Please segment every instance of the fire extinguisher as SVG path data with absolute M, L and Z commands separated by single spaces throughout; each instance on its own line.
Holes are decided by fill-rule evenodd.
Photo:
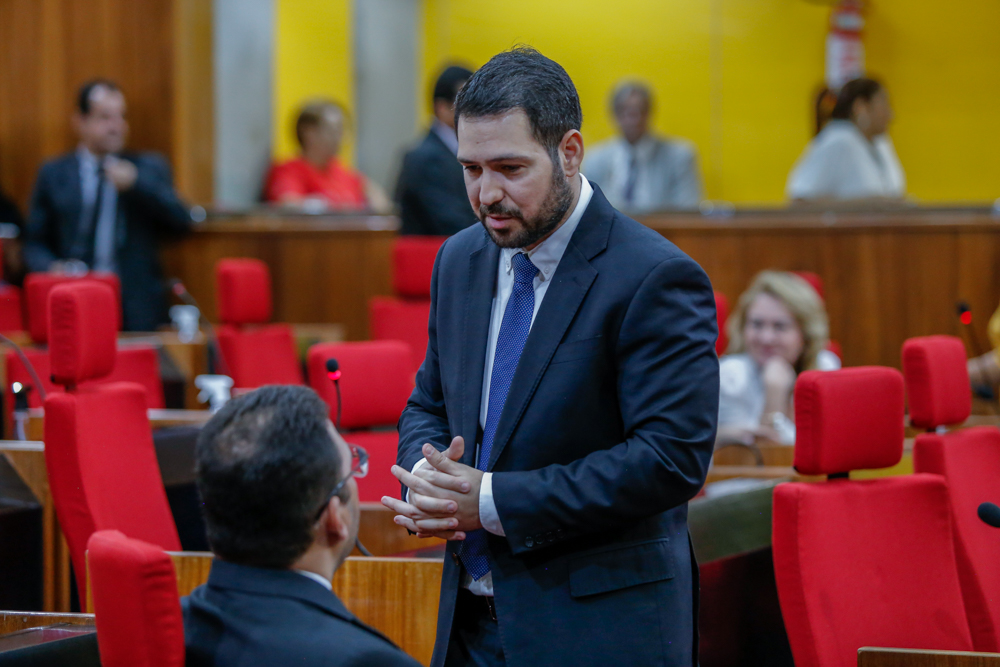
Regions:
M 865 22 L 863 14 L 863 0 L 840 0 L 833 8 L 830 19 L 830 29 L 826 42 L 826 85 L 832 91 L 838 91 L 847 81 L 864 76 L 865 70 L 865 55 L 862 40 L 862 32 Z

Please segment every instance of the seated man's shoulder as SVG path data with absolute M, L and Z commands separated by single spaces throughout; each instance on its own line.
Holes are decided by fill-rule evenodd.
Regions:
M 676 155 L 684 157 L 694 157 L 697 153 L 697 148 L 693 142 L 683 138 L 677 137 L 665 137 L 660 139 L 661 143 L 666 146 Z

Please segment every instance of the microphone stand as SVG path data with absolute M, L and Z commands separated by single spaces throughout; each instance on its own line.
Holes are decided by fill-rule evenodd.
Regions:
M 327 376 L 335 387 L 337 405 L 336 410 L 335 428 L 339 434 L 341 429 L 342 406 L 341 391 L 339 385 L 339 380 L 342 374 L 339 368 L 339 364 L 336 359 L 331 358 L 326 361 Z M 357 537 L 355 543 L 359 551 L 366 557 L 373 557 L 373 555 L 363 544 Z

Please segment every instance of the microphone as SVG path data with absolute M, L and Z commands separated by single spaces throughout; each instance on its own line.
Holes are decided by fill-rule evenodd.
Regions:
M 964 328 L 968 330 L 971 344 L 972 344 L 975 363 L 978 367 L 980 375 L 984 378 L 988 378 L 987 370 L 983 366 L 983 362 L 981 358 L 983 353 L 977 332 L 972 326 L 972 309 L 966 301 L 959 301 L 956 305 L 957 312 L 960 320 Z M 973 385 L 973 390 L 978 397 L 991 401 L 994 397 L 992 389 L 988 383 Z
M 337 431 L 340 432 L 342 408 L 341 394 L 339 384 L 342 373 L 339 368 L 339 362 L 334 358 L 328 358 L 325 365 L 328 377 L 335 387 L 337 402 L 337 408 L 335 426 Z M 363 556 L 372 557 L 373 555 L 362 543 L 359 538 L 356 538 L 356 546 Z
M 326 362 L 326 368 L 328 377 L 334 385 L 336 392 L 337 405 L 335 427 L 339 433 L 341 427 L 342 405 L 341 393 L 339 385 L 339 380 L 342 374 L 340 370 L 338 361 L 334 358 L 329 358 Z
M 15 382 L 12 388 L 15 399 L 15 419 L 16 423 L 15 430 L 18 440 L 27 440 L 25 432 L 25 426 L 28 414 L 28 391 L 32 388 L 29 386 L 25 387 Z M 9 338 L 0 333 L 0 340 L 14 350 L 30 375 L 41 400 L 44 402 L 46 398 L 46 391 L 35 369 L 19 345 Z
M 211 353 L 218 366 L 218 374 L 223 375 L 230 375 L 219 345 L 218 340 L 213 326 L 204 315 L 204 312 L 196 300 L 180 279 L 172 278 L 167 281 L 167 285 L 172 293 L 185 304 L 197 308 L 199 315 L 199 319 L 205 327 Z
M 979 518 L 988 525 L 995 528 L 1000 528 L 1000 507 L 993 503 L 989 502 L 985 502 L 979 505 L 977 512 Z

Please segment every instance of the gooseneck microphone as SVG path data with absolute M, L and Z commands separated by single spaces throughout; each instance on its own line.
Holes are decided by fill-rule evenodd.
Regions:
M 341 393 L 339 385 L 339 380 L 342 374 L 340 370 L 338 361 L 334 358 L 331 358 L 326 361 L 326 368 L 328 377 L 334 385 L 336 394 L 337 405 L 335 426 L 339 433 L 341 425 L 342 407 Z
M 328 358 L 325 365 L 328 377 L 335 387 L 337 404 L 335 427 L 339 434 L 340 431 L 342 408 L 341 393 L 339 383 L 342 374 L 340 370 L 338 361 L 334 358 Z M 372 557 L 373 555 L 362 543 L 359 538 L 356 538 L 356 545 L 359 551 L 366 557 Z
M 167 282 L 171 292 L 186 305 L 192 306 L 198 309 L 199 319 L 205 328 L 208 339 L 208 343 L 218 367 L 217 372 L 222 375 L 229 375 L 229 371 L 221 351 L 213 325 L 209 322 L 199 304 L 183 283 L 182 281 L 176 278 L 171 278 Z
M 1000 528 L 1000 507 L 993 503 L 989 502 L 985 502 L 980 504 L 977 511 L 979 518 L 988 525 L 995 528 Z
M 981 357 L 984 352 L 980 342 L 979 337 L 974 327 L 972 327 L 972 309 L 966 301 L 959 301 L 956 305 L 957 313 L 964 329 L 969 331 L 970 342 L 973 348 L 973 352 L 975 363 L 978 368 L 980 374 L 984 379 L 984 383 L 974 385 L 972 388 L 975 394 L 981 398 L 991 401 L 994 397 L 992 389 L 986 379 L 988 376 Z

